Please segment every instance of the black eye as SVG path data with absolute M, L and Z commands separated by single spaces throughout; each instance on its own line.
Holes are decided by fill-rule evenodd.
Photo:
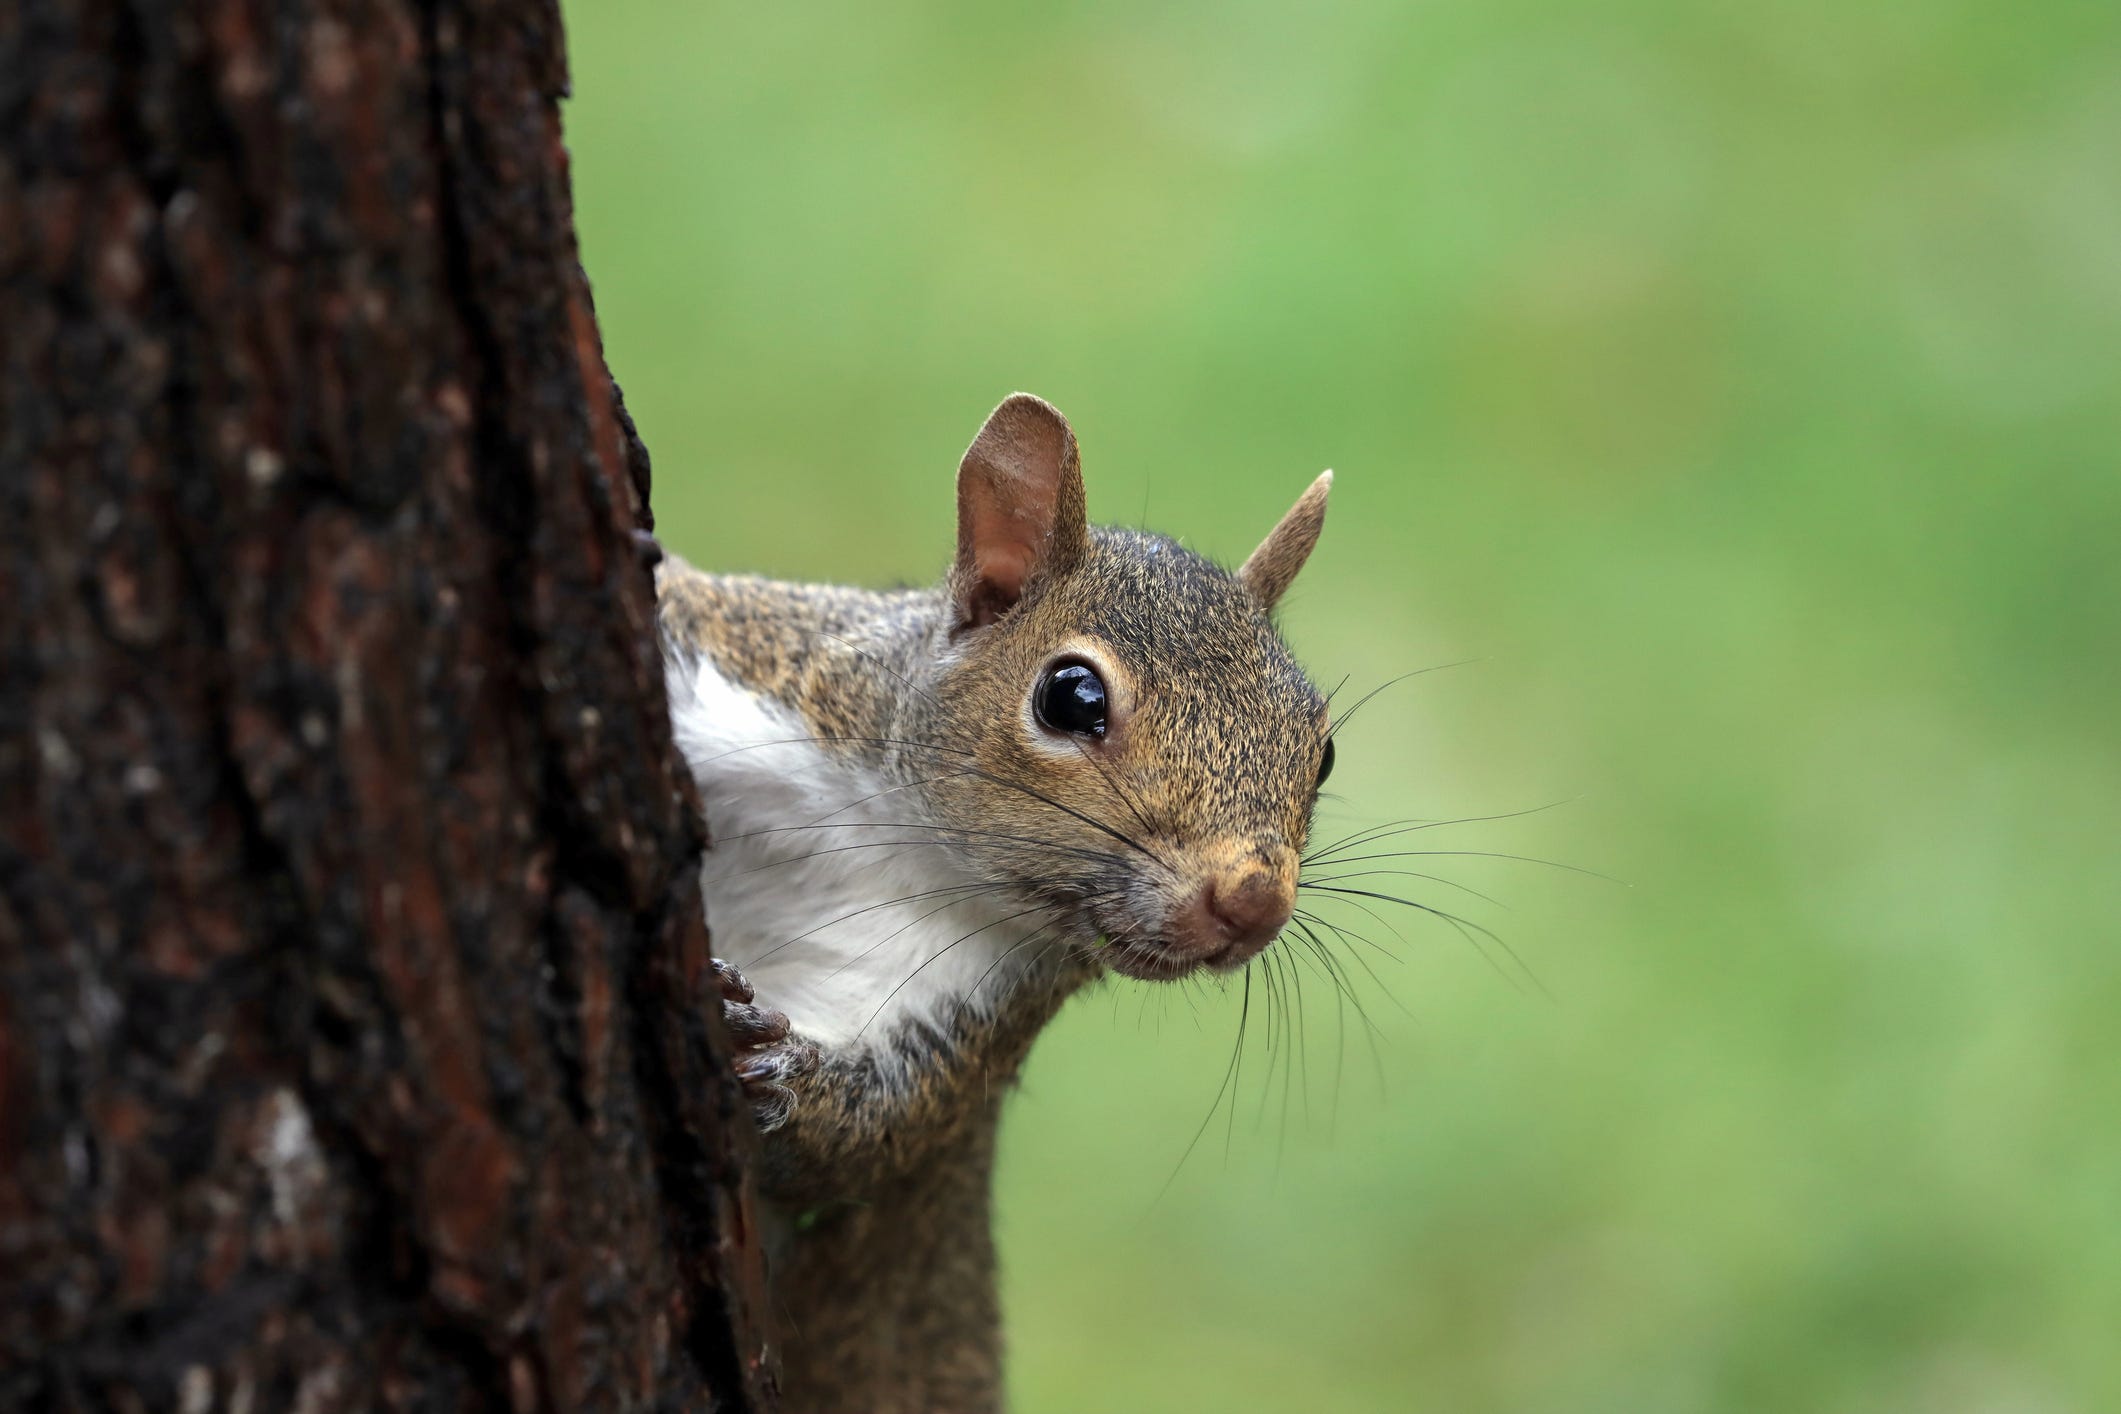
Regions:
M 1322 786 L 1331 774 L 1335 763 L 1335 748 L 1332 738 L 1325 742 L 1317 777 L 1317 785 Z
M 1104 683 L 1094 670 L 1080 663 L 1068 663 L 1051 670 L 1040 682 L 1033 697 L 1039 721 L 1052 730 L 1095 737 L 1104 736 L 1107 725 L 1107 695 Z

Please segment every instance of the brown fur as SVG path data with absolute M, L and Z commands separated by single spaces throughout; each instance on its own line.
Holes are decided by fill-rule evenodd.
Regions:
M 1329 469 L 1318 477 L 1237 572 L 1237 577 L 1269 610 L 1276 605 L 1310 555 L 1322 529 L 1333 474 Z
M 1001 1100 L 1039 1032 L 1069 994 L 1110 966 L 1137 976 L 1174 976 L 1209 959 L 1181 946 L 1172 921 L 1209 883 L 1290 890 L 1307 836 L 1327 724 L 1325 705 L 1269 622 L 1268 611 L 1315 542 L 1326 499 L 1323 478 L 1236 576 L 1158 535 L 1086 526 L 1074 438 L 1051 407 L 1020 394 L 1000 407 L 960 468 L 960 553 L 943 589 L 881 593 L 706 575 L 673 560 L 660 573 L 662 632 L 673 659 L 706 653 L 726 676 L 797 711 L 829 750 L 849 753 L 911 794 L 971 870 L 1050 912 L 1057 934 L 997 1008 L 933 1030 L 911 1026 L 871 1047 L 827 1053 L 732 994 L 732 1022 L 761 1044 L 745 1064 L 770 1119 L 764 1193 L 796 1221 L 775 1262 L 774 1293 L 784 1321 L 785 1407 L 792 1411 L 986 1411 L 1000 1407 L 1000 1346 L 988 1194 Z M 1058 654 L 1090 661 L 1106 680 L 1113 718 L 1102 740 L 1053 739 L 1030 716 L 1028 697 Z M 990 838 L 995 833 L 1052 842 L 1045 850 Z

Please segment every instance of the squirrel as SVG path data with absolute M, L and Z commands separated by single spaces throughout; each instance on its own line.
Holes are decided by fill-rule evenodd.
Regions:
M 720 1002 L 764 1141 L 760 1193 L 767 1212 L 769 1287 L 780 1320 L 783 1408 L 832 1414 L 972 1414 L 1001 1408 L 1003 1376 L 989 1193 L 1000 1105 L 1037 1035 L 1069 995 L 1108 971 L 1155 982 L 1243 968 L 1289 924 L 1316 795 L 1333 761 L 1326 702 L 1280 637 L 1270 614 L 1311 552 L 1322 527 L 1332 472 L 1320 475 L 1237 571 L 1228 571 L 1160 534 L 1088 525 L 1076 436 L 1053 405 L 1019 392 L 989 415 L 958 467 L 956 557 L 941 587 L 879 592 L 704 573 L 671 556 L 657 568 L 659 630 L 675 738 L 701 789 L 712 845 L 702 876 Z

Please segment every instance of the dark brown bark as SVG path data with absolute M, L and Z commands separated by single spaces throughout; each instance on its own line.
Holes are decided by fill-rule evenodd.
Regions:
M 0 1409 L 764 1408 L 759 1257 L 741 1176 L 752 1139 L 712 1007 L 694 873 L 702 842 L 690 785 L 673 752 L 651 630 L 652 586 L 626 535 L 646 515 L 647 467 L 607 372 L 576 249 L 557 105 L 566 85 L 558 13 L 549 0 L 0 0 Z

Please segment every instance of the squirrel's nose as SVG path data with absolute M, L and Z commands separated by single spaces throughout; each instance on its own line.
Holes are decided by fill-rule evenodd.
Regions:
M 1253 870 L 1242 875 L 1212 877 L 1198 896 L 1197 916 L 1206 926 L 1200 930 L 1217 966 L 1235 966 L 1249 960 L 1276 938 L 1289 921 L 1294 905 L 1293 889 L 1267 870 Z

